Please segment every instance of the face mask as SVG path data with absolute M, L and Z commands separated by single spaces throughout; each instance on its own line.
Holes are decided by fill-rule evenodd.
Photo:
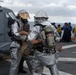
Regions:
M 22 23 L 26 24 L 28 21 L 29 20 L 21 18 Z

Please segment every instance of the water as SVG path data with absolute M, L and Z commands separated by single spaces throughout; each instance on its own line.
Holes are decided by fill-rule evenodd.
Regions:
M 34 23 L 35 22 L 31 21 L 29 22 L 30 26 L 30 29 L 33 27 Z M 56 27 L 58 24 L 60 24 L 62 28 L 64 24 L 64 23 L 56 23 Z M 71 24 L 71 25 L 74 29 L 74 26 L 76 26 L 76 24 Z

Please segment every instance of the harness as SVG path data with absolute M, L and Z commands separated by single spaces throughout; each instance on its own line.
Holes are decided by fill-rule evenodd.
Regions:
M 38 52 L 51 53 L 55 53 L 56 51 L 54 46 L 54 48 L 50 48 L 48 45 L 46 40 L 47 36 L 45 36 L 45 34 L 47 34 L 46 35 L 50 33 L 50 32 L 45 33 L 44 35 L 45 37 L 46 38 L 43 37 L 42 32 L 43 30 L 44 32 L 44 27 L 46 27 L 40 24 L 38 24 L 33 26 L 40 26 L 40 33 L 38 35 L 37 40 L 39 37 L 42 41 L 42 42 L 34 45 L 36 50 L 40 51 Z
M 18 28 L 18 32 L 23 31 L 29 32 L 30 27 L 27 21 L 26 25 L 25 23 L 24 25 L 20 20 L 18 23 L 17 21 Z M 16 41 L 21 44 L 23 42 L 21 40 L 17 39 L 15 35 L 13 34 L 11 38 L 12 41 Z

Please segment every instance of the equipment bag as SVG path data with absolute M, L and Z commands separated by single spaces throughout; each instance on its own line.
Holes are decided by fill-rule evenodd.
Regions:
M 45 31 L 42 31 L 42 34 L 45 40 L 47 45 L 50 49 L 55 48 L 55 43 L 54 30 L 50 27 L 52 26 L 45 26 L 43 30 Z

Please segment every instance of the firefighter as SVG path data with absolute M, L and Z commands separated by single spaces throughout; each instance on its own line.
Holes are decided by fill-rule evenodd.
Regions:
M 44 65 L 45 66 L 48 68 L 49 68 L 51 75 L 59 75 L 58 69 L 57 68 L 55 55 L 56 53 L 56 49 L 54 46 L 51 51 L 51 48 L 48 48 L 46 47 L 48 44 L 45 45 L 43 40 L 42 37 L 38 38 L 38 34 L 40 37 L 41 31 L 41 30 L 47 26 L 51 26 L 53 28 L 55 35 L 56 36 L 56 32 L 54 31 L 56 31 L 54 26 L 52 26 L 50 22 L 49 23 L 48 18 L 46 14 L 45 13 L 41 14 L 42 11 L 38 12 L 34 18 L 35 20 L 35 24 L 32 30 L 28 36 L 28 40 L 33 44 L 35 45 L 36 43 L 37 45 L 35 48 L 35 54 L 34 52 L 35 58 L 34 59 L 30 61 L 31 66 L 32 64 L 32 70 L 31 68 L 32 72 L 31 70 L 32 74 L 33 75 L 42 75 Z M 60 37 L 56 37 L 55 36 L 55 40 L 59 41 L 60 39 Z M 62 45 L 60 45 L 58 49 L 60 52 L 62 48 Z M 47 39 L 50 41 L 53 41 L 51 40 Z M 47 29 L 46 31 L 48 31 Z M 49 31 L 48 33 L 50 33 Z
M 27 11 L 25 10 L 20 10 L 18 13 L 17 19 L 19 20 L 17 21 L 15 21 L 14 24 L 11 25 L 11 31 L 13 35 L 12 36 L 12 42 L 10 47 L 11 51 L 10 49 L 11 53 L 10 51 L 11 59 L 11 63 L 10 68 L 9 75 L 17 75 L 18 71 L 18 68 L 21 60 L 22 63 L 21 64 L 22 66 L 23 61 L 21 49 L 25 47 L 26 47 L 26 38 L 28 34 L 29 30 L 29 26 L 28 21 L 29 15 Z M 25 30 L 23 29 L 24 27 L 25 25 Z M 21 71 L 23 71 L 23 66 L 22 69 Z M 21 59 L 22 57 L 22 61 Z

